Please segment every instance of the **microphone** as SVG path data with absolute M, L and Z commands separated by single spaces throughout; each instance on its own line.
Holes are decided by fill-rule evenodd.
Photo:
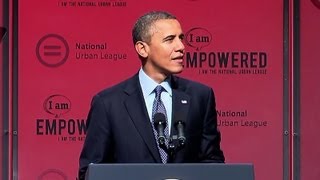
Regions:
M 177 119 L 179 120 L 176 120 L 174 124 L 175 124 L 175 128 L 176 128 L 178 132 L 178 136 L 177 138 L 180 146 L 184 146 L 185 144 L 186 138 L 184 134 L 184 132 L 185 122 L 181 120 Z
M 163 146 L 164 144 L 165 146 L 165 139 L 164 130 L 166 126 L 166 122 L 165 118 L 166 119 L 164 114 L 162 113 L 156 113 L 154 116 L 154 126 L 158 134 L 158 141 L 159 145 Z

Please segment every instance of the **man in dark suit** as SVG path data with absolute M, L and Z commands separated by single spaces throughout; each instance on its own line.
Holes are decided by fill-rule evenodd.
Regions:
M 183 59 L 185 48 L 183 42 L 184 34 L 176 17 L 166 12 L 150 12 L 139 18 L 132 31 L 134 46 L 143 66 L 137 74 L 127 80 L 100 92 L 94 96 L 87 121 L 87 130 L 86 139 L 80 157 L 79 179 L 83 180 L 87 168 L 90 163 L 195 163 L 204 162 L 223 163 L 225 159 L 220 146 L 220 133 L 217 127 L 217 117 L 213 90 L 208 86 L 173 75 L 183 71 Z M 159 137 L 160 133 L 153 119 L 157 113 L 163 114 L 165 128 L 164 133 L 166 142 L 164 146 L 160 145 Z M 177 139 L 178 130 L 174 123 L 178 121 L 182 122 L 185 139 L 185 143 L 181 145 Z M 181 148 L 177 151 L 168 151 L 168 143 Z

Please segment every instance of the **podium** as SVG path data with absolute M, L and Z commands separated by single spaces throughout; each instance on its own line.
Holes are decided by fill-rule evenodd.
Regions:
M 193 164 L 90 164 L 87 170 L 86 176 L 86 180 L 254 180 L 254 169 L 253 164 L 234 164 L 212 163 L 197 163 Z

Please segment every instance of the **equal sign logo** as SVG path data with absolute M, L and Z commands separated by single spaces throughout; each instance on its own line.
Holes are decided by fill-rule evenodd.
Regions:
M 2 27 L 0 27 L 0 44 L 5 36 L 6 32 L 6 28 Z
M 56 56 L 60 57 L 61 55 L 61 45 L 44 45 L 44 56 Z
M 56 67 L 60 66 L 66 62 L 68 58 L 69 54 L 69 47 L 67 42 L 62 36 L 55 34 L 49 34 L 41 38 L 37 44 L 36 50 L 36 54 L 39 61 L 44 65 L 48 67 Z

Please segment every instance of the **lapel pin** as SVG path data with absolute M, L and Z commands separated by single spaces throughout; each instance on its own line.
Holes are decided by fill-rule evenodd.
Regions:
M 183 104 L 187 104 L 187 100 L 181 100 L 182 105 Z

